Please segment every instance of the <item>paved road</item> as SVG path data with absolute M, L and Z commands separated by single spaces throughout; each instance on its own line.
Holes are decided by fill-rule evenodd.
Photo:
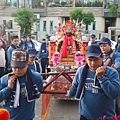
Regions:
M 49 113 L 48 120 L 79 120 L 78 107 L 78 101 L 66 100 L 61 100 L 51 99 L 51 109 Z
M 34 120 L 42 120 L 40 119 L 41 117 L 42 104 L 42 95 L 40 98 L 36 100 L 35 115 L 35 116 Z

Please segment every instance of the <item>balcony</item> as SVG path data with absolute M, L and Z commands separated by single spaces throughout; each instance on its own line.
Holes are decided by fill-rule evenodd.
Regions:
M 84 2 L 77 2 L 75 3 L 75 7 L 103 7 L 103 2 L 99 1 L 94 1 L 96 2 L 86 2 L 88 3 Z
M 116 13 L 114 13 L 104 12 L 104 17 L 120 17 L 120 12 Z
M 104 16 L 105 17 L 120 17 L 120 11 L 118 7 L 118 4 L 113 4 L 112 6 L 106 7 L 104 5 L 104 11 L 103 9 L 104 13 L 103 12 Z

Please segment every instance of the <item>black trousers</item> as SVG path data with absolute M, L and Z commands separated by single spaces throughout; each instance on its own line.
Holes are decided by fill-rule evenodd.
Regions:
M 116 114 L 119 115 L 120 115 L 120 96 L 116 98 Z
M 88 120 L 83 116 L 81 114 L 80 119 L 81 120 Z
M 49 59 L 47 58 L 42 58 L 41 61 L 42 73 L 46 73 L 47 70 L 47 73 L 50 72 L 50 68 L 48 68 L 49 63 Z M 44 78 L 46 81 L 47 76 L 43 76 L 43 80 Z
M 0 67 L 0 77 L 1 77 L 5 74 L 4 69 L 4 67 Z

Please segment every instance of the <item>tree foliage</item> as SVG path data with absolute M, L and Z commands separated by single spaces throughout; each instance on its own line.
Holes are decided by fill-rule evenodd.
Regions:
M 114 5 L 110 7 L 109 12 L 110 13 L 118 13 L 118 7 L 115 5 Z
M 80 23 L 83 18 L 83 10 L 79 8 L 77 8 L 73 9 L 70 13 L 70 17 L 72 20 L 76 20 L 77 21 L 78 19 L 78 23 L 79 21 Z
M 80 21 L 83 20 L 83 23 L 87 25 L 88 25 L 92 24 L 90 23 L 93 22 L 95 18 L 94 17 L 93 13 L 91 12 L 86 13 L 84 12 L 83 11 L 81 8 L 77 8 L 73 9 L 70 13 L 70 15 L 71 19 L 77 21 L 78 18 L 78 22 L 82 22 Z
M 94 16 L 92 12 L 87 12 L 89 13 L 84 13 L 83 16 L 83 22 L 88 25 L 90 25 L 92 21 L 93 22 L 95 20 Z
M 21 27 L 21 31 L 23 34 L 27 34 L 31 33 L 32 27 L 33 27 L 33 23 L 37 21 L 37 17 L 35 17 L 33 12 L 25 8 L 23 8 L 17 11 L 12 13 L 11 16 L 16 18 L 14 18 L 15 22 L 17 22 L 17 24 Z

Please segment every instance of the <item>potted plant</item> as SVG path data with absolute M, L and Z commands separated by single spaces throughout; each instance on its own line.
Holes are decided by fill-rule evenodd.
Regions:
M 113 5 L 112 7 L 111 5 L 109 12 L 112 13 L 117 13 L 118 12 L 118 8 L 117 5 Z
M 118 6 L 116 5 L 114 5 L 110 7 L 109 12 L 110 15 L 114 15 L 118 16 Z

